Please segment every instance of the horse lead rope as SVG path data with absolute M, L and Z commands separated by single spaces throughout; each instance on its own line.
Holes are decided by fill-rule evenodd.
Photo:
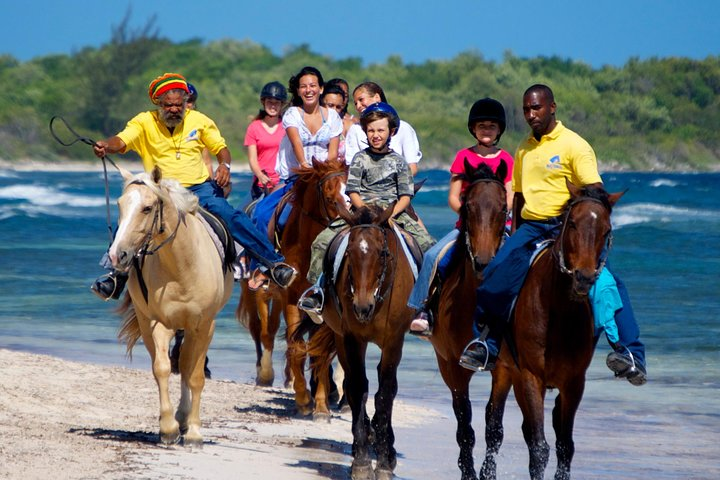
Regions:
M 51 119 L 49 125 L 50 133 L 57 142 L 64 146 L 68 147 L 80 141 L 81 142 L 91 146 L 96 146 L 96 142 L 90 138 L 79 135 L 67 122 L 62 116 L 55 115 Z M 119 168 L 111 158 L 103 155 L 102 160 L 104 176 L 106 208 L 106 221 L 108 229 L 109 240 L 109 244 L 113 244 L 113 232 L 111 219 L 110 204 L 109 184 L 106 161 L 109 161 L 119 172 Z M 58 118 L 75 137 L 74 141 L 65 142 L 57 135 L 53 127 L 54 121 Z

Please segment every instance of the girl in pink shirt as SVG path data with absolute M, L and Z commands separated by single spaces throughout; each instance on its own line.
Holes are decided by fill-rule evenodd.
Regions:
M 278 82 L 272 82 L 265 85 L 261 91 L 260 100 L 262 107 L 257 115 L 247 128 L 244 144 L 247 148 L 250 167 L 254 175 L 251 190 L 252 199 L 258 199 L 263 193 L 271 191 L 280 180 L 275 168 L 279 146 L 286 133 L 281 121 L 284 106 L 287 99 L 287 92 L 284 86 Z

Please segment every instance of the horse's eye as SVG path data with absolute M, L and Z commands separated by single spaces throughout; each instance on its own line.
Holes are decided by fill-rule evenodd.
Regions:
M 152 210 L 152 206 L 146 206 L 142 209 L 142 213 L 147 214 L 151 212 Z

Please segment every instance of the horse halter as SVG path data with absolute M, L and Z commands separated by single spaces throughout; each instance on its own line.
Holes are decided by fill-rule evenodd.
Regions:
M 472 249 L 470 235 L 467 225 L 467 209 L 466 214 L 463 220 L 465 233 L 465 244 L 468 255 L 471 261 L 472 268 L 474 273 L 479 273 L 476 269 L 475 263 L 473 260 L 475 255 Z M 505 185 L 500 180 L 492 178 L 481 178 L 473 181 L 468 186 L 466 190 L 466 198 L 467 196 L 467 192 L 476 185 L 482 183 L 496 183 L 501 187 L 503 192 L 505 191 Z M 508 217 L 507 202 L 504 201 L 502 212 L 506 222 Z M 499 234 L 502 235 L 505 225 L 503 221 Z M 463 201 L 464 206 L 467 204 Z
M 562 240 L 565 234 L 570 214 L 573 207 L 580 203 L 588 201 L 596 203 L 606 208 L 602 201 L 591 197 L 581 197 L 572 201 L 568 207 L 563 218 L 561 231 L 557 238 L 556 242 L 559 246 L 555 255 L 558 261 L 558 266 L 561 272 L 573 276 L 573 271 L 566 266 Z M 610 250 L 612 246 L 613 236 L 611 231 L 608 235 L 605 242 L 604 255 L 602 252 L 597 267 L 594 271 L 594 281 L 599 277 L 607 261 Z
M 378 276 L 378 283 L 373 296 L 376 305 L 380 303 L 384 300 L 385 294 L 392 282 L 389 283 L 381 293 L 381 290 L 385 282 L 386 275 L 388 268 L 388 258 L 390 255 L 388 244 L 387 231 L 381 226 L 373 224 L 364 224 L 350 227 L 350 231 L 354 230 L 371 229 L 377 229 L 383 234 L 383 246 L 380 254 L 381 262 L 381 270 Z M 349 269 L 349 274 L 351 293 L 354 293 L 354 289 L 352 285 L 352 273 Z
M 301 207 L 301 211 L 312 220 L 327 228 L 333 219 L 331 218 L 327 203 L 325 201 L 322 188 L 325 183 L 332 178 L 345 175 L 345 171 L 342 172 L 334 172 L 327 174 L 320 179 L 316 186 L 316 191 L 319 205 L 320 205 L 323 211 L 321 217 L 317 217 L 306 210 L 304 206 Z
M 156 246 L 152 248 L 150 248 L 155 227 L 158 226 L 158 234 L 163 234 L 165 230 L 163 215 L 164 206 L 164 202 L 161 197 L 158 196 L 158 200 L 153 217 L 153 221 L 149 230 L 145 236 L 142 246 L 135 255 L 136 258 L 141 259 L 148 255 L 153 255 L 159 250 L 173 239 L 175 238 L 182 220 L 182 215 L 178 209 L 178 221 L 172 233 L 164 240 Z M 134 181 L 129 184 L 144 185 L 146 184 L 141 181 Z

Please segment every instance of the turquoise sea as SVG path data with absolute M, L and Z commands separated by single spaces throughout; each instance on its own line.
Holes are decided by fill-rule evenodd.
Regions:
M 720 173 L 607 173 L 602 176 L 609 191 L 628 190 L 614 211 L 615 242 L 611 254 L 613 268 L 628 285 L 648 353 L 649 384 L 639 388 L 614 379 L 603 363 L 609 348 L 601 341 L 589 372 L 585 396 L 576 419 L 576 453 L 572 468 L 576 478 L 720 479 L 720 279 Z M 115 338 L 119 321 L 113 310 L 116 304 L 100 302 L 88 289 L 101 270 L 97 263 L 108 244 L 102 171 L 19 171 L 0 168 L 0 348 L 48 354 L 67 359 L 148 369 L 147 353 L 142 347 L 136 349 L 132 364 Z M 438 372 L 431 346 L 408 335 L 399 375 L 399 400 L 428 407 L 428 427 L 396 431 L 399 457 L 398 478 L 458 479 L 455 423 L 448 392 Z M 233 319 L 239 288 L 220 316 L 209 355 L 214 377 L 252 383 L 255 371 L 255 352 L 248 333 Z M 455 217 L 446 205 L 448 172 L 432 170 L 417 175 L 428 180 L 413 202 L 432 234 L 438 238 L 454 225 Z M 507 408 L 506 441 L 501 451 L 499 478 L 527 478 L 527 453 L 521 436 L 517 408 L 511 397 Z M 490 384 L 488 375 L 475 374 L 472 385 L 475 412 L 473 424 L 477 433 L 476 460 L 481 461 L 483 449 L 484 408 Z M 249 174 L 233 174 L 234 189 L 230 203 L 239 204 L 249 188 Z M 121 187 L 120 176 L 111 174 L 111 196 L 114 204 Z M 368 374 L 374 389 L 374 361 L 370 361 Z M 279 341 L 275 368 L 279 368 L 283 345 Z M 547 421 L 548 442 L 554 443 L 552 429 Z M 551 391 L 546 402 L 550 409 L 554 395 Z M 552 459 L 547 476 L 554 470 Z

